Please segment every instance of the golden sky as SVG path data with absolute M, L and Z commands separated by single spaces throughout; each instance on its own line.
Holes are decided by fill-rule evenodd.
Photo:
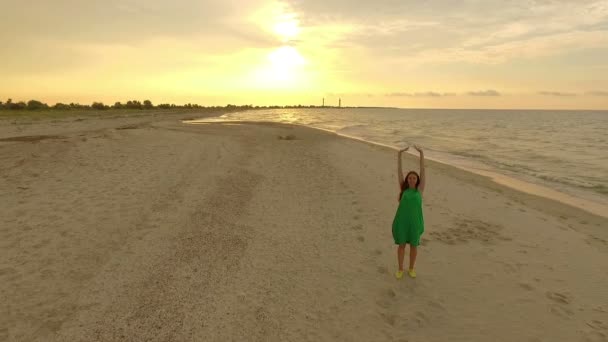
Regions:
M 260 105 L 320 104 L 323 97 L 327 104 L 336 104 L 340 97 L 344 105 L 449 108 L 515 108 L 608 109 L 608 0 L 548 1 L 456 0 L 452 1 L 360 0 L 308 0 L 304 1 L 228 0 L 217 1 L 197 0 L 109 0 L 103 1 L 81 0 L 3 0 L 0 17 L 0 101 L 11 98 L 15 101 L 37 99 L 50 103 L 102 101 L 109 104 L 119 101 L 151 99 L 153 103 L 196 103 L 204 105 L 247 104 Z

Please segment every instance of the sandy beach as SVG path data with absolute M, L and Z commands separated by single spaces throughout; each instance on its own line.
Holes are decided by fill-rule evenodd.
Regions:
M 552 200 L 516 191 L 485 178 L 444 164 L 427 161 L 427 188 L 424 199 L 425 229 L 417 261 L 417 279 L 395 279 L 396 253 L 390 229 L 397 205 L 396 151 L 309 128 L 274 124 L 185 124 L 179 120 L 197 115 L 172 115 L 83 119 L 73 118 L 27 122 L 0 121 L 0 341 L 532 341 L 608 341 L 608 219 Z M 418 159 L 408 154 L 403 168 L 418 170 Z M 291 134 L 296 139 L 278 139 Z

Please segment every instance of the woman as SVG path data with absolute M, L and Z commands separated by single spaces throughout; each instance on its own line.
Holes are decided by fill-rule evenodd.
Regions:
M 420 176 L 414 171 L 409 171 L 405 178 L 403 177 L 401 157 L 403 152 L 408 150 L 409 146 L 403 149 L 398 152 L 398 176 L 400 192 L 399 199 L 399 205 L 393 222 L 392 231 L 393 237 L 395 242 L 398 246 L 397 252 L 399 269 L 396 273 L 396 279 L 402 279 L 404 272 L 403 264 L 406 244 L 410 244 L 409 268 L 408 273 L 412 279 L 416 277 L 414 266 L 417 254 L 417 247 L 420 241 L 420 238 L 424 231 L 424 221 L 422 209 L 422 196 L 425 186 L 424 154 L 421 147 L 414 145 L 414 148 L 420 153 Z

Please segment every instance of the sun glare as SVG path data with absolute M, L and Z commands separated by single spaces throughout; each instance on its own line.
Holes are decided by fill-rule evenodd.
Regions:
M 307 63 L 295 48 L 288 46 L 284 46 L 271 52 L 268 56 L 268 60 L 270 64 L 266 70 L 266 76 L 269 81 L 280 82 L 276 85 L 291 86 L 296 85 L 300 67 Z
M 275 24 L 274 28 L 274 32 L 281 37 L 283 41 L 288 41 L 294 39 L 299 33 L 298 21 L 292 18 L 288 18 L 290 19 L 280 21 Z
M 292 89 L 302 87 L 306 81 L 304 68 L 307 63 L 306 59 L 298 52 L 296 48 L 289 46 L 283 46 L 270 52 L 267 56 L 266 61 L 253 73 L 253 80 L 256 87 L 278 89 Z
M 297 50 L 296 48 L 289 46 L 283 46 L 271 52 L 268 56 L 268 58 L 274 68 L 279 70 L 286 69 L 292 69 L 296 67 L 304 65 L 306 61 Z

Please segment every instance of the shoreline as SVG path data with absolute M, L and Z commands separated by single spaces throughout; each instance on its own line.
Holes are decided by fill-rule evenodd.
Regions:
M 486 170 L 454 164 L 447 161 L 431 157 L 425 156 L 425 160 L 428 160 L 465 171 L 479 176 L 486 177 L 497 184 L 502 185 L 511 189 L 550 200 L 579 209 L 591 214 L 608 219 L 608 205 L 563 192 L 557 190 L 541 184 L 537 184 L 493 171 Z M 265 121 L 223 120 L 221 120 L 220 116 L 207 118 L 183 120 L 185 124 L 220 124 L 224 123 L 229 124 L 263 124 L 268 123 L 309 128 L 333 134 L 349 139 L 389 149 L 394 151 L 398 151 L 398 147 L 368 140 L 326 129 L 302 124 Z M 407 150 L 406 154 L 417 157 L 415 153 Z
M 10 117 L 4 118 L 4 127 L 0 126 L 0 135 L 3 135 L 6 128 L 10 129 L 12 125 L 21 125 L 20 134 L 31 129 L 33 134 L 43 133 L 34 126 L 52 123 L 59 127 L 67 126 L 77 123 L 82 123 L 102 121 L 111 126 L 114 120 L 126 120 L 136 125 L 152 121 L 165 120 L 175 118 L 181 122 L 191 124 L 203 123 L 206 119 L 209 123 L 256 123 L 263 124 L 276 122 L 263 121 L 223 120 L 221 116 L 227 114 L 227 110 L 210 111 L 206 113 L 194 110 L 161 110 L 148 112 L 142 111 L 125 111 L 106 117 L 107 111 L 101 111 L 93 113 L 85 112 L 81 114 L 74 112 L 66 117 L 53 118 L 27 117 L 20 118 Z M 483 177 L 487 177 L 493 182 L 517 191 L 561 203 L 600 217 L 608 218 L 608 205 L 557 190 L 541 184 L 537 184 L 493 171 L 458 165 L 441 159 L 425 156 L 426 160 L 442 164 Z M 338 136 L 396 151 L 397 147 L 340 133 L 327 129 L 293 123 L 280 123 L 275 124 L 308 128 L 334 134 Z M 418 157 L 409 150 L 406 155 Z M 0 141 L 0 144 L 12 142 Z M 13 122 L 16 118 L 20 122 Z M 48 134 L 48 127 L 44 127 Z

